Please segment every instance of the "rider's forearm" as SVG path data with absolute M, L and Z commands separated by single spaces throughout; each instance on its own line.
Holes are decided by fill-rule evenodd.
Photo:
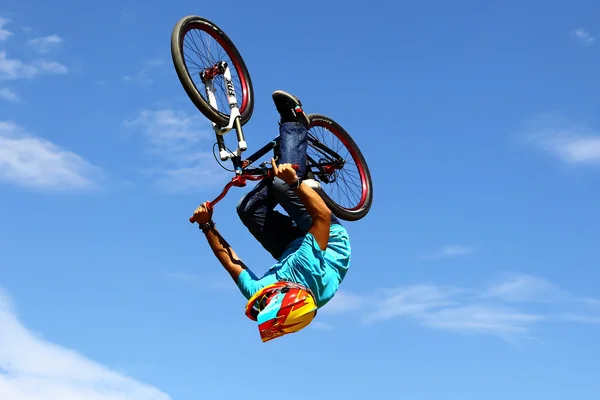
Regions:
M 294 190 L 296 194 L 300 199 L 305 206 L 310 216 L 312 217 L 313 221 L 318 220 L 330 220 L 331 216 L 331 211 L 318 193 L 306 184 L 302 183 L 298 188 Z
M 240 274 L 246 267 L 244 263 L 239 258 L 235 252 L 228 243 L 214 227 L 208 230 L 205 234 L 209 245 L 217 258 L 236 283 Z

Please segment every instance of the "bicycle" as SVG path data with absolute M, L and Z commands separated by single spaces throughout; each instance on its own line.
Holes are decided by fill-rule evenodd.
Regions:
M 226 196 L 231 187 L 245 187 L 248 180 L 258 181 L 272 176 L 272 169 L 266 167 L 269 162 L 263 162 L 257 167 L 251 166 L 272 150 L 276 153 L 279 143 L 279 135 L 248 157 L 243 159 L 242 155 L 248 148 L 242 127 L 250 120 L 254 109 L 254 93 L 251 79 L 246 65 L 237 48 L 223 30 L 210 20 L 196 15 L 189 15 L 180 19 L 174 27 L 171 37 L 171 51 L 173 63 L 180 82 L 191 101 L 205 117 L 211 121 L 217 139 L 213 149 L 218 146 L 220 161 L 231 160 L 235 176 L 226 185 L 220 195 L 208 203 L 210 209 Z M 363 218 L 370 210 L 373 199 L 373 187 L 371 175 L 364 157 L 355 141 L 336 121 L 322 114 L 309 114 L 307 162 L 303 179 L 314 179 L 320 183 L 321 188 L 317 191 L 337 218 L 348 221 L 356 221 Z M 223 49 L 225 53 L 208 51 L 207 55 L 200 56 L 201 64 L 194 62 L 184 54 L 185 36 L 196 31 L 196 36 L 207 33 L 209 48 L 212 40 Z M 349 193 L 334 185 L 341 182 L 349 189 L 348 182 L 341 172 L 348 172 L 348 167 L 353 165 L 359 170 L 349 177 L 359 178 L 359 184 L 354 185 L 360 192 L 352 194 L 356 204 L 346 206 L 332 197 L 336 187 L 338 194 Z M 333 139 L 338 139 L 350 155 L 350 159 L 340 154 L 340 146 L 335 149 L 329 143 L 325 134 L 319 137 L 313 130 L 317 131 L 321 129 L 330 133 Z M 226 147 L 224 136 L 233 129 L 237 135 L 237 149 L 233 152 Z M 204 96 L 196 85 L 188 67 L 198 68 L 197 76 L 203 86 Z M 198 55 L 200 50 L 197 46 L 187 48 Z M 218 98 L 216 94 L 223 94 L 224 99 Z M 202 43 L 206 48 L 207 42 L 202 39 Z M 230 114 L 222 112 L 228 109 Z M 191 216 L 190 222 L 195 222 Z

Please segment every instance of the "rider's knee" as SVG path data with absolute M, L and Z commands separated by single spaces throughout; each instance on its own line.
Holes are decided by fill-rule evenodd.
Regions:
M 239 217 L 242 221 L 246 220 L 248 217 L 248 212 L 247 207 L 248 201 L 246 196 L 243 196 L 238 202 L 236 206 L 236 211 Z
M 272 189 L 273 190 L 277 193 L 282 194 L 288 192 L 290 189 L 289 185 L 286 183 L 281 179 L 277 177 L 273 178 Z

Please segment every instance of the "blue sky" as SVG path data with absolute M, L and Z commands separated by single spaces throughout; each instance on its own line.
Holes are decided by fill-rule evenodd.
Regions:
M 600 174 L 600 88 L 599 5 L 591 1 L 415 2 L 232 2 L 230 7 L 186 1 L 140 5 L 130 0 L 97 2 L 6 1 L 0 7 L 0 398 L 10 400 L 57 399 L 262 399 L 281 389 L 289 399 L 323 398 L 492 399 L 597 399 L 600 322 L 600 223 L 598 178 Z M 346 224 L 353 244 L 353 263 L 340 292 L 307 330 L 263 345 L 255 325 L 243 315 L 244 299 L 211 254 L 200 232 L 186 221 L 196 205 L 218 194 L 228 177 L 212 159 L 210 124 L 192 105 L 178 81 L 170 59 L 169 37 L 176 20 L 187 14 L 200 14 L 218 23 L 234 41 L 248 65 L 256 95 L 255 112 L 245 131 L 251 151 L 277 134 L 277 115 L 269 95 L 280 88 L 300 96 L 308 112 L 324 113 L 340 122 L 356 139 L 370 164 L 375 187 L 374 206 L 366 219 Z M 273 261 L 241 226 L 233 207 L 247 189 L 233 189 L 214 212 L 217 226 L 248 265 L 259 274 Z

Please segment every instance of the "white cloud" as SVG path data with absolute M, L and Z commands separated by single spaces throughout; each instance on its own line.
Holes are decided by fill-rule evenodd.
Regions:
M 507 302 L 518 302 L 522 303 L 527 302 L 543 303 L 554 302 L 563 300 L 569 295 L 555 285 L 545 280 L 535 276 L 529 275 L 521 275 L 497 284 L 490 287 L 482 293 L 482 298 L 495 298 Z
M 397 317 L 420 315 L 424 314 L 442 307 L 447 307 L 459 304 L 452 297 L 462 291 L 458 288 L 452 287 L 445 287 L 429 284 L 419 284 L 403 288 L 391 289 L 380 291 L 373 299 L 372 305 L 373 309 L 365 316 L 364 321 L 370 323 Z
M 17 59 L 10 59 L 5 51 L 0 51 L 0 80 L 32 79 L 40 75 L 49 74 L 65 74 L 69 71 L 67 67 L 57 62 L 41 60 L 35 61 L 31 63 L 27 63 Z
M 14 311 L 7 294 L 0 289 L 0 399 L 13 400 L 79 400 L 83 399 L 96 400 L 170 400 L 169 396 L 156 388 L 138 381 L 125 375 L 93 361 L 72 350 L 47 341 L 27 329 L 18 318 Z
M 219 167 L 211 151 L 214 141 L 214 134 L 208 121 L 199 114 L 188 114 L 184 112 L 170 109 L 144 110 L 134 119 L 124 122 L 127 127 L 137 129 L 142 133 L 146 143 L 146 151 L 151 155 L 162 161 L 162 165 L 148 169 L 148 174 L 152 176 L 157 184 L 170 191 L 194 190 L 217 183 L 226 183 L 226 178 L 234 176 Z
M 3 89 L 0 89 L 0 99 L 10 102 L 14 103 L 18 103 L 21 101 L 18 95 L 14 92 L 9 89 L 5 88 L 1 88 Z
M 593 44 L 595 40 L 595 39 L 590 33 L 585 30 L 581 28 L 572 31 L 572 36 L 580 43 L 584 45 L 589 46 Z
M 8 59 L 6 51 L 0 51 L 0 80 L 8 80 L 24 78 L 27 79 L 31 79 L 39 73 L 39 69 L 34 66 L 15 59 Z
M 140 71 L 133 75 L 128 75 L 123 77 L 124 82 L 132 82 L 144 84 L 150 84 L 154 82 L 150 75 L 152 71 L 165 64 L 164 60 L 158 59 L 154 60 L 149 60 L 144 63 L 144 67 Z
M 38 61 L 33 65 L 36 65 L 39 69 L 39 70 L 43 72 L 47 72 L 53 74 L 67 74 L 68 72 L 68 68 L 62 64 L 52 61 Z
M 0 121 L 0 181 L 30 187 L 49 189 L 86 189 L 95 187 L 94 177 L 101 175 L 100 170 L 75 153 L 65 150 L 46 140 L 29 135 L 23 128 L 11 121 Z
M 176 163 L 194 161 L 195 156 L 191 150 L 195 148 L 201 142 L 209 138 L 209 125 L 204 118 L 196 114 L 188 114 L 184 112 L 170 109 L 162 109 L 160 110 L 144 110 L 134 119 L 126 122 L 126 126 L 139 128 L 144 135 L 148 145 L 148 150 L 153 153 Z
M 579 300 L 581 303 L 593 308 L 598 308 L 600 311 L 600 300 L 595 299 L 591 298 L 581 298 L 583 299 L 579 299 Z
M 430 313 L 426 313 L 418 316 L 423 324 L 430 327 L 444 330 L 461 332 L 474 333 L 489 334 L 505 338 L 510 340 L 515 335 L 527 334 L 534 324 L 547 319 L 543 316 L 532 313 L 524 312 L 496 305 L 468 305 L 451 308 L 446 308 Z
M 432 260 L 437 260 L 447 258 L 451 258 L 463 256 L 470 254 L 474 252 L 474 248 L 462 245 L 454 244 L 450 245 L 447 245 L 429 254 L 422 256 L 421 259 Z
M 28 44 L 35 48 L 39 53 L 44 54 L 49 52 L 57 48 L 61 44 L 63 39 L 59 36 L 55 34 L 47 36 L 34 38 L 28 41 Z
M 466 288 L 433 284 L 419 284 L 390 289 L 379 290 L 372 294 L 361 296 L 354 294 L 345 293 L 344 297 L 361 299 L 335 311 L 357 314 L 361 321 L 366 324 L 378 323 L 399 318 L 409 319 L 424 327 L 460 333 L 493 335 L 511 341 L 528 337 L 533 329 L 543 322 L 572 322 L 592 324 L 600 324 L 600 311 L 597 300 L 577 297 L 540 278 L 529 275 L 518 275 L 489 287 L 477 288 Z M 327 305 L 321 310 L 326 311 Z M 539 309 L 543 305 L 543 312 Z
M 600 132 L 588 126 L 571 122 L 557 115 L 547 114 L 535 117 L 527 123 L 525 135 L 525 140 L 540 151 L 553 156 L 568 164 L 579 165 L 593 165 L 600 164 Z
M 13 33 L 8 30 L 4 28 L 10 21 L 10 20 L 0 17 L 0 42 L 6 40 L 12 36 L 13 36 Z
M 565 132 L 561 133 L 559 132 L 556 136 L 548 138 L 538 145 L 546 151 L 552 153 L 558 157 L 563 161 L 572 164 L 595 164 L 600 163 L 600 136 L 596 137 L 577 137 L 575 133 Z
M 309 326 L 310 328 L 323 331 L 328 331 L 333 329 L 333 326 L 330 324 L 320 321 L 313 321 Z
M 557 318 L 569 321 L 586 323 L 591 324 L 600 324 L 600 316 L 595 317 L 587 315 L 569 314 L 563 314 Z
M 319 312 L 321 314 L 339 314 L 344 313 L 351 310 L 356 310 L 362 306 L 363 299 L 359 296 L 341 290 L 336 293 L 336 295 L 327 303 L 326 307 L 322 308 Z
M 47 74 L 67 74 L 68 68 L 62 64 L 51 60 L 35 60 L 31 62 L 27 62 L 17 59 L 12 59 L 8 57 L 6 51 L 0 51 L 0 80 L 32 79 L 37 76 Z M 32 46 L 40 53 L 46 53 L 60 44 L 62 40 L 57 34 L 44 37 L 39 37 L 28 41 L 28 44 Z M 13 33 L 3 28 L 10 20 L 0 18 L 0 41 L 6 40 L 8 37 L 13 36 Z

